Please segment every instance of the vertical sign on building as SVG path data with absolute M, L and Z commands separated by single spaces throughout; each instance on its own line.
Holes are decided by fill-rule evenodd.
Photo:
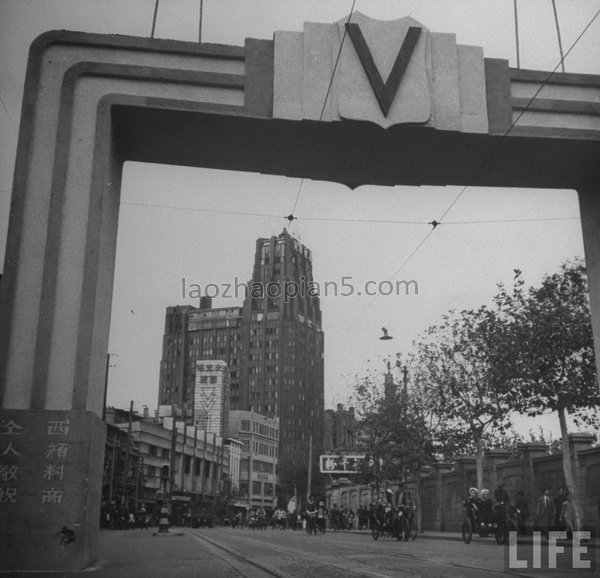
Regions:
M 205 361 L 196 361 L 196 370 L 194 394 L 194 425 L 201 430 L 209 432 L 221 437 L 227 437 L 229 406 L 230 381 L 228 365 L 223 360 Z

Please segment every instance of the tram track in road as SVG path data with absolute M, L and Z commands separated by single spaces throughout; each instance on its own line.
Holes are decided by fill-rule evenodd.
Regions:
M 341 570 L 353 573 L 349 575 L 384 577 L 387 570 L 377 571 L 368 570 L 363 564 L 368 564 L 367 560 L 361 560 L 365 557 L 375 557 L 381 562 L 383 557 L 408 561 L 429 566 L 435 566 L 439 569 L 446 568 L 448 573 L 434 575 L 455 575 L 457 571 L 469 571 L 472 576 L 506 576 L 506 572 L 479 565 L 471 564 L 461 561 L 434 559 L 410 552 L 398 552 L 391 548 L 381 548 L 385 544 L 403 546 L 404 542 L 398 544 L 396 540 L 386 540 L 375 543 L 370 539 L 360 543 L 360 551 L 355 543 L 349 544 L 344 540 L 335 539 L 340 534 L 328 533 L 321 536 L 306 538 L 322 543 L 326 543 L 335 546 L 336 560 L 347 560 L 346 564 L 331 561 L 330 557 L 323 556 L 311 549 L 310 558 L 317 561 L 324 566 L 328 566 Z M 278 553 L 282 556 L 307 556 L 305 550 L 268 542 L 268 546 L 273 552 Z M 255 537 L 252 533 L 235 533 L 235 539 L 265 547 L 265 542 L 261 537 L 265 535 L 260 531 Z M 516 577 L 520 574 L 511 574 Z M 397 576 L 399 574 L 395 573 L 391 575 Z M 362 567 L 358 567 L 359 563 Z
M 289 577 L 252 560 L 236 551 L 202 535 L 192 531 L 187 530 L 185 532 L 204 545 L 211 552 L 245 578 L 259 578 L 259 576 L 268 576 L 276 578 L 289 578 Z M 262 574 L 257 574 L 258 569 Z
M 269 576 L 288 578 L 294 575 L 287 571 L 281 571 L 272 567 L 268 567 L 248 558 L 233 548 L 225 545 L 203 535 L 187 530 L 186 532 L 208 547 L 216 548 L 214 552 L 237 571 L 242 572 L 234 564 L 242 563 L 264 572 Z M 392 578 L 392 575 L 374 571 L 364 568 L 358 569 L 348 564 L 332 561 L 331 556 L 324 556 L 310 551 L 310 562 L 320 565 L 318 573 L 323 576 L 342 576 L 350 578 L 355 577 Z M 281 560 L 292 557 L 300 560 L 305 566 L 308 561 L 306 557 L 308 553 L 304 550 L 271 543 L 267 543 L 263 540 L 258 540 L 240 532 L 236 532 L 235 539 L 254 545 L 267 546 L 272 553 L 281 554 Z M 328 567 L 335 572 L 329 573 L 323 570 Z M 262 536 L 269 535 L 262 532 L 257 532 Z M 242 575 L 254 576 L 257 574 L 242 574 Z M 303 572 L 303 576 L 309 575 Z
M 462 562 L 448 561 L 432 561 L 431 558 L 427 558 L 410 553 L 404 553 L 396 551 L 387 551 L 383 554 L 390 557 L 408 559 L 429 564 L 436 564 L 442 566 L 448 566 L 455 569 L 472 571 L 485 573 L 486 576 L 506 576 L 508 575 L 514 578 L 531 578 L 531 574 L 525 574 L 514 571 L 507 572 L 506 570 L 500 571 Z M 356 553 L 356 548 L 338 541 L 332 540 L 336 547 L 342 547 Z M 370 551 L 381 555 L 381 549 L 373 543 L 367 542 L 369 544 L 367 547 Z M 380 545 L 389 542 L 394 544 L 397 540 L 383 540 L 377 543 Z M 329 533 L 325 536 L 336 536 L 336 533 Z M 407 543 L 409 544 L 414 543 L 414 541 Z
M 435 561 L 430 558 L 419 556 L 413 553 L 393 551 L 394 550 L 386 550 L 383 555 L 394 558 L 407 559 L 412 561 L 430 564 L 435 564 L 439 566 L 446 566 L 457 569 L 469 570 L 470 571 L 484 573 L 488 576 L 498 575 L 499 576 L 505 576 L 506 572 L 493 570 L 475 565 L 450 561 Z M 384 540 L 377 542 L 377 546 L 374 542 L 367 542 L 366 549 L 373 553 L 382 554 L 381 549 L 381 545 L 388 543 L 395 544 L 399 541 L 395 540 Z M 343 544 L 335 540 L 331 540 L 338 547 L 349 549 L 356 554 L 356 548 L 352 546 Z M 336 536 L 335 532 L 329 536 Z M 405 544 L 402 540 L 399 545 Z M 416 543 L 411 541 L 406 544 L 408 544 Z M 512 576 L 521 576 L 515 574 Z

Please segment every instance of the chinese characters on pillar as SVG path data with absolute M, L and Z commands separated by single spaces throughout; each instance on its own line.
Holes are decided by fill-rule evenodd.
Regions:
M 0 507 L 5 504 L 16 504 L 25 485 L 29 488 L 25 493 L 30 496 L 37 495 L 40 504 L 62 504 L 64 489 L 63 482 L 66 478 L 69 447 L 67 440 L 70 425 L 69 418 L 47 420 L 43 425 L 43 436 L 36 435 L 32 427 L 32 433 L 14 419 L 0 420 Z M 36 468 L 36 463 L 42 466 Z
M 20 469 L 19 460 L 20 453 L 19 448 L 19 441 L 23 428 L 12 420 L 0 422 L 0 504 L 12 503 L 16 503 L 18 490 L 17 482 L 18 482 Z
M 66 459 L 68 452 L 68 445 L 65 441 L 69 431 L 69 419 L 64 420 L 52 420 L 48 421 L 47 434 L 48 438 L 45 455 L 45 460 L 43 472 L 43 480 L 51 487 L 45 487 L 41 493 L 41 498 L 42 504 L 61 504 L 64 491 L 62 485 L 64 477 L 65 466 L 62 462 Z

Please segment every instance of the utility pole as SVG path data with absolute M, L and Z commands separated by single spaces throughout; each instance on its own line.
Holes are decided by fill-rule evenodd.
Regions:
M 114 429 L 112 433 L 112 438 L 113 442 L 112 446 L 109 483 L 109 502 L 111 506 L 116 506 L 115 476 L 115 471 L 118 439 Z
M 176 406 L 172 404 L 172 424 L 171 445 L 170 449 L 169 472 L 167 492 L 168 496 L 167 500 L 170 514 L 172 514 L 172 495 L 174 486 L 175 478 L 176 450 L 177 435 L 176 420 Z
M 182 492 L 185 487 L 185 450 L 187 439 L 186 411 L 186 405 L 184 402 L 182 410 L 183 414 L 182 416 L 183 422 L 183 433 L 182 456 L 182 464 L 180 476 L 180 485 Z
M 308 470 L 307 493 L 307 501 L 311 494 L 312 478 L 312 451 L 313 437 L 311 432 L 309 435 L 309 441 L 308 464 Z
M 139 509 L 139 496 L 140 474 L 141 469 L 143 474 L 143 456 L 138 456 L 136 464 L 135 487 L 135 511 L 137 512 Z
M 110 353 L 107 353 L 106 365 L 106 369 L 104 389 L 103 405 L 102 412 L 102 421 L 105 422 L 106 420 L 106 410 L 107 396 L 108 380 L 108 376 L 110 364 Z
M 125 466 L 123 474 L 123 486 L 122 507 L 124 507 L 127 499 L 127 486 L 129 470 L 129 464 L 131 448 L 131 442 L 132 420 L 133 409 L 134 403 L 131 399 L 130 404 L 127 435 L 127 440 L 125 460 Z

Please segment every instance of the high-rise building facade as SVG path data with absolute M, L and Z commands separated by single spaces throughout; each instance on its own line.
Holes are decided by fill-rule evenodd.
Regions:
M 308 450 L 308 440 L 312 439 L 315 454 L 322 449 L 324 405 L 324 341 L 319 296 L 314 294 L 311 251 L 285 230 L 280 235 L 257 240 L 253 272 L 242 307 L 212 308 L 209 300 L 204 300 L 200 308 L 189 306 L 168 307 L 166 315 L 159 392 L 159 405 L 172 404 L 187 408 L 189 417 L 194 406 L 196 362 L 200 360 L 222 360 L 230 369 L 230 405 L 232 410 L 249 410 L 271 417 L 278 417 L 280 450 L 284 455 L 288 448 Z
M 245 354 L 242 359 L 241 371 L 244 378 L 240 383 L 240 401 L 248 408 L 268 416 L 278 416 L 280 420 L 280 444 L 283 454 L 288 446 L 306 445 L 311 434 L 315 450 L 322 447 L 324 400 L 324 342 L 319 297 L 309 295 L 313 282 L 311 251 L 284 230 L 278 237 L 257 239 L 253 274 L 243 308 L 242 348 Z
M 173 404 L 186 409 L 186 415 L 191 417 L 194 405 L 196 381 L 196 361 L 201 360 L 221 360 L 227 364 L 229 371 L 229 389 L 230 401 L 236 408 L 239 398 L 240 381 L 239 364 L 241 353 L 241 333 L 242 307 L 212 308 L 210 299 L 203 299 L 200 308 L 189 306 L 173 306 L 167 308 L 165 319 L 165 330 L 163 338 L 163 352 L 160 368 L 159 391 L 159 405 Z

